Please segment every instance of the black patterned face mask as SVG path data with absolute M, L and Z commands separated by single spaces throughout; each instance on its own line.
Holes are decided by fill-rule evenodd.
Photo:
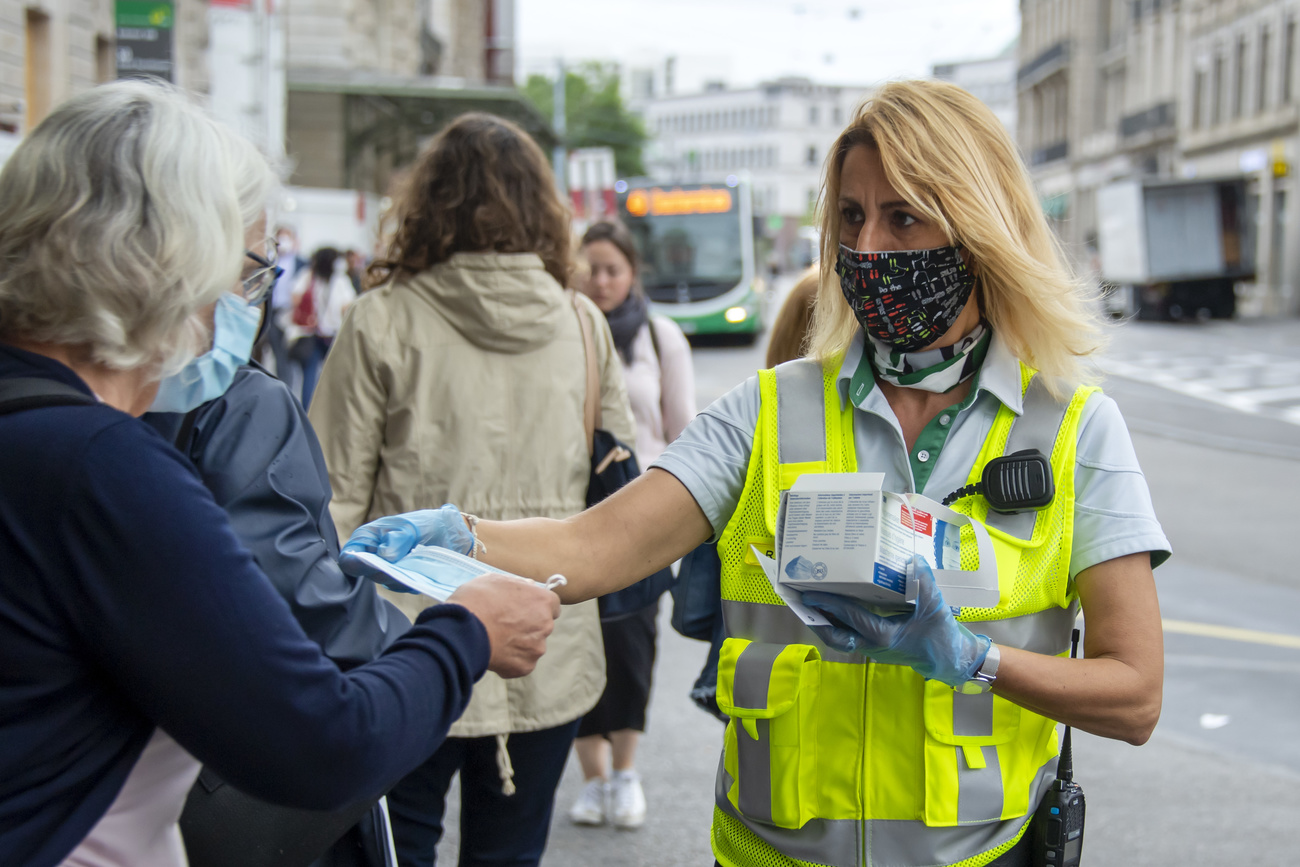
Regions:
M 952 327 L 966 305 L 974 285 L 974 276 L 967 267 L 956 245 L 924 250 L 865 253 L 841 245 L 836 266 L 844 296 L 867 334 L 904 352 L 913 352 L 938 340 Z

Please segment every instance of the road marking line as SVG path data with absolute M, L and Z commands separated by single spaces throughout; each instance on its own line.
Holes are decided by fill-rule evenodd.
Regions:
M 1295 649 L 1300 649 L 1300 636 L 1186 621 L 1178 620 L 1162 619 L 1163 631 L 1174 633 Z

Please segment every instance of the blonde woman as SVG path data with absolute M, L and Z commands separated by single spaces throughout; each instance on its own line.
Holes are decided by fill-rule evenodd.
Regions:
M 822 206 L 823 272 L 809 357 L 760 373 L 700 414 L 642 478 L 603 504 L 571 519 L 478 524 L 490 564 L 526 575 L 567 574 L 566 602 L 610 592 L 717 536 L 727 637 L 719 665 L 719 704 L 729 715 L 712 828 L 713 852 L 722 865 L 1029 865 L 1032 814 L 1056 773 L 1056 721 L 1139 745 L 1148 739 L 1159 717 L 1163 671 L 1161 629 L 1152 569 L 1169 555 L 1125 426 L 1112 400 L 1082 383 L 1088 356 L 1101 342 L 1091 309 L 1055 246 L 1015 146 L 991 112 L 967 92 L 941 82 L 894 82 L 883 87 L 861 107 L 830 153 Z M 810 631 L 781 603 L 747 551 L 772 539 L 777 497 L 801 472 L 883 472 L 887 489 L 940 499 L 978 479 L 987 460 L 1028 442 L 1050 456 L 1056 495 L 1043 510 L 1010 517 L 992 512 L 981 494 L 960 499 L 953 507 L 986 524 L 996 549 L 1001 601 L 992 609 L 948 608 L 927 566 L 913 565 L 920 591 L 914 611 L 884 619 L 842 597 L 807 592 L 804 601 L 836 624 Z M 1078 607 L 1088 616 L 1084 659 L 1065 658 Z

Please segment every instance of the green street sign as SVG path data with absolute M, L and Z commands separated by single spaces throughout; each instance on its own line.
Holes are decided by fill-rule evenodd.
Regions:
M 174 3 L 163 0 L 117 0 L 115 11 L 115 23 L 118 28 L 164 29 L 171 30 L 174 26 Z

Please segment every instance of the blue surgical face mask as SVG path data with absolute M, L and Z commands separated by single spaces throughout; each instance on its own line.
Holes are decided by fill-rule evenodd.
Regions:
M 239 367 L 248 362 L 257 335 L 261 317 L 261 308 L 250 306 L 235 294 L 225 293 L 217 302 L 215 306 L 213 348 L 192 360 L 177 373 L 162 380 L 150 412 L 187 412 L 224 394 L 229 388 Z

